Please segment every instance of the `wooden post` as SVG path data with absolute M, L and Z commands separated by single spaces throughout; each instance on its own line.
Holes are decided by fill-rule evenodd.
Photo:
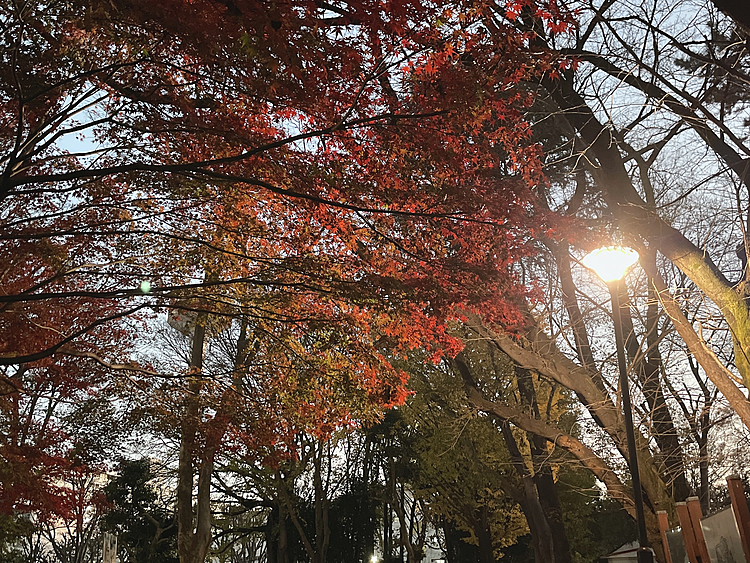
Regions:
M 750 563 L 750 511 L 747 504 L 742 481 L 739 475 L 734 474 L 727 477 L 727 485 L 735 518 L 739 532 L 746 560 Z
M 696 541 L 690 516 L 686 502 L 676 502 L 676 509 L 681 529 L 687 555 L 690 563 L 699 563 Z
M 673 563 L 668 543 L 667 537 L 667 533 L 669 530 L 669 524 L 668 519 L 667 512 L 663 510 L 657 511 L 657 515 L 664 552 L 666 560 L 666 563 Z
M 117 536 L 106 532 L 104 532 L 102 536 L 103 536 L 103 563 L 116 563 L 117 551 Z
M 700 522 L 702 518 L 702 510 L 701 510 L 699 497 L 694 496 L 687 499 L 687 506 L 696 540 L 696 552 L 700 559 L 701 563 L 710 563 L 710 560 L 702 528 Z

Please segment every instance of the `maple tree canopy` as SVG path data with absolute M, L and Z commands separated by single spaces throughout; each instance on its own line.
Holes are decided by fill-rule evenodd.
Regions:
M 552 2 L 343 2 L 175 0 L 90 1 L 0 4 L 0 164 L 0 265 L 0 360 L 4 396 L 23 401 L 28 377 L 45 378 L 61 358 L 86 357 L 127 370 L 148 387 L 151 367 L 130 365 L 129 355 L 140 330 L 151 330 L 154 312 L 180 307 L 216 318 L 244 318 L 258 342 L 256 352 L 276 359 L 258 370 L 258 386 L 280 407 L 274 433 L 283 420 L 329 430 L 405 400 L 405 375 L 392 368 L 380 350 L 383 345 L 397 351 L 418 345 L 456 353 L 459 343 L 445 334 L 445 322 L 459 310 L 477 310 L 512 329 L 520 320 L 513 302 L 527 291 L 514 267 L 518 257 L 530 252 L 529 238 L 554 226 L 552 219 L 536 209 L 534 187 L 543 181 L 539 151 L 521 114 L 533 97 L 518 84 L 565 64 L 529 46 L 529 36 L 486 19 L 492 9 L 509 16 L 531 8 L 557 31 L 571 24 Z M 304 362 L 306 378 L 288 373 Z M 86 378 L 77 370 L 67 376 Z

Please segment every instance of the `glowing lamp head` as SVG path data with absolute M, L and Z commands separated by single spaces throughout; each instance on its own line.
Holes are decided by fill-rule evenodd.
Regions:
M 629 248 L 615 247 L 604 247 L 593 251 L 584 257 L 582 261 L 585 266 L 595 271 L 600 278 L 607 282 L 611 282 L 622 279 L 629 268 L 638 261 L 639 255 L 635 250 Z

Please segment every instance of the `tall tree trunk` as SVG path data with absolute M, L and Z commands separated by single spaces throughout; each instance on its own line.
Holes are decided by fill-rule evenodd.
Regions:
M 243 320 L 241 327 L 233 369 L 233 388 L 224 392 L 214 417 L 205 427 L 205 445 L 199 445 L 199 433 L 203 415 L 200 396 L 203 385 L 201 377 L 206 333 L 201 316 L 194 329 L 190 363 L 191 374 L 181 424 L 181 439 L 178 466 L 177 506 L 178 522 L 178 553 L 181 563 L 204 563 L 212 540 L 210 494 L 216 454 L 228 426 L 228 413 L 240 383 L 240 370 L 247 341 L 246 337 L 247 323 Z M 194 478 L 197 472 L 197 495 L 193 506 Z
M 555 552 L 552 531 L 546 518 L 544 512 L 534 480 L 528 471 L 510 426 L 507 421 L 501 421 L 502 434 L 514 466 L 520 478 L 523 486 L 523 495 L 524 501 L 521 505 L 530 530 L 536 563 L 558 563 L 555 558 Z
M 392 563 L 392 515 L 389 501 L 383 501 L 383 558 L 386 563 Z
M 557 489 L 549 462 L 549 453 L 547 449 L 547 442 L 543 437 L 529 433 L 528 436 L 534 470 L 534 481 L 542 510 L 549 527 L 553 544 L 554 559 L 556 563 L 572 563 L 569 541 L 563 523 L 563 516 Z M 531 373 L 525 369 L 517 367 L 515 371 L 520 396 L 523 404 L 527 407 L 534 418 L 541 419 L 534 382 Z
M 181 438 L 178 468 L 177 503 L 178 523 L 178 552 L 180 563 L 203 563 L 210 547 L 211 538 L 210 490 L 215 448 L 206 448 L 203 452 L 199 452 L 198 432 L 201 419 L 200 396 L 202 385 L 200 375 L 202 370 L 205 329 L 201 324 L 196 324 L 194 332 L 190 366 L 192 373 L 189 383 L 188 393 L 185 399 L 181 425 Z M 195 507 L 193 503 L 194 477 L 197 469 L 198 476 L 198 491 Z
M 266 551 L 267 563 L 281 563 L 278 556 L 278 552 L 279 518 L 279 508 L 278 503 L 275 502 L 268 514 L 264 534 L 266 546 Z
M 479 563 L 496 563 L 497 561 L 494 555 L 494 549 L 491 532 L 489 524 L 489 518 L 487 506 L 483 506 L 481 512 L 478 524 L 475 528 L 475 532 L 478 541 L 479 555 Z
M 284 502 L 280 501 L 279 503 L 278 538 L 278 563 L 291 563 L 291 559 L 289 546 L 288 521 L 288 515 L 286 506 Z
M 328 499 L 324 490 L 322 476 L 322 459 L 324 455 L 323 440 L 317 440 L 313 442 L 314 454 L 314 471 L 313 475 L 315 495 L 315 522 L 316 532 L 315 545 L 316 559 L 317 563 L 325 563 L 330 540 L 329 514 Z
M 308 558 L 312 562 L 317 562 L 316 552 L 298 516 L 291 497 L 285 478 L 281 475 L 281 471 L 277 469 L 275 478 L 280 498 L 284 504 L 287 512 L 301 540 Z
M 691 421 L 690 415 L 683 401 L 677 400 L 690 424 L 693 436 L 699 448 L 699 490 L 698 494 L 702 511 L 706 515 L 710 510 L 709 456 L 708 447 L 708 441 L 711 424 L 710 416 L 715 397 L 716 390 L 710 390 L 700 376 L 699 369 L 692 357 L 688 355 L 688 361 L 695 379 L 702 391 L 704 404 L 699 414 Z
M 442 529 L 445 537 L 446 557 L 447 563 L 477 563 L 481 558 L 479 551 L 479 546 L 469 544 L 463 541 L 462 533 L 451 520 L 442 519 L 439 525 Z M 477 531 L 480 526 L 475 526 L 475 534 L 479 538 L 481 533 Z M 486 529 L 486 535 L 489 536 L 489 529 Z M 466 552 L 471 552 L 471 556 L 467 556 Z M 464 534 L 464 537 L 469 534 Z
M 390 504 L 398 519 L 400 536 L 400 561 L 403 561 L 403 550 L 406 549 L 407 563 L 418 563 L 415 547 L 410 540 L 403 501 L 403 496 L 399 497 L 397 485 L 395 461 L 393 457 L 389 457 L 389 477 L 388 484 Z

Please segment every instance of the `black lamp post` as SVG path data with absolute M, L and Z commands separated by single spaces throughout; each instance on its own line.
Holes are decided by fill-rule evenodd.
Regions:
M 633 486 L 633 497 L 635 505 L 639 545 L 637 556 L 638 563 L 653 563 L 653 553 L 648 547 L 643 497 L 640 479 L 628 378 L 621 319 L 620 284 L 628 268 L 638 260 L 638 253 L 631 249 L 615 247 L 607 247 L 593 251 L 583 259 L 583 264 L 595 271 L 608 285 L 611 297 L 619 371 L 628 452 L 629 458 L 628 462 Z

